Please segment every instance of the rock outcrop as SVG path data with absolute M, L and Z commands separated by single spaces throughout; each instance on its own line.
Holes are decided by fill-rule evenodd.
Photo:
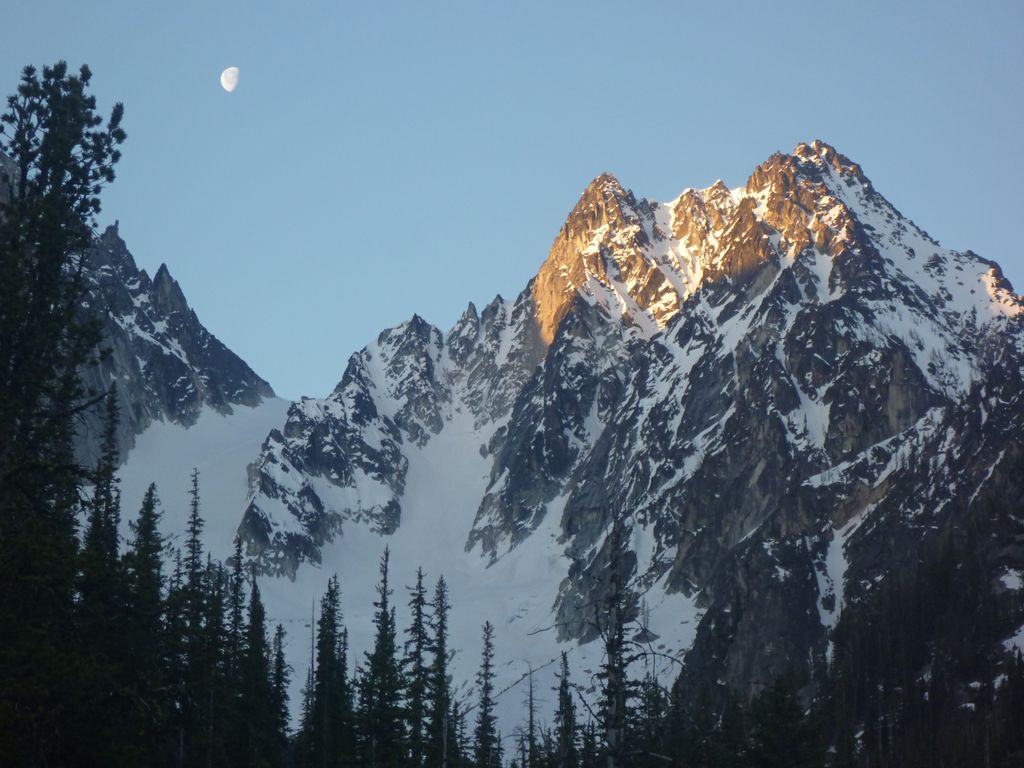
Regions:
M 101 348 L 106 354 L 100 364 L 84 370 L 85 385 L 94 392 L 103 392 L 116 383 L 121 410 L 120 445 L 123 456 L 134 444 L 134 438 L 154 421 L 168 421 L 188 426 L 194 423 L 204 407 L 228 414 L 236 406 L 252 407 L 275 394 L 269 385 L 203 326 L 165 265 L 152 278 L 137 266 L 114 224 L 105 230 L 85 257 L 86 300 L 83 309 L 101 318 L 103 329 Z M 79 455 L 88 462 L 95 453 L 100 427 L 98 413 L 88 414 L 79 433 Z

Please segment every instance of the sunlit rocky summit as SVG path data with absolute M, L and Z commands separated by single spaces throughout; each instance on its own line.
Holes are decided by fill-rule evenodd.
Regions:
M 222 421 L 251 443 L 251 454 L 210 478 L 223 552 L 236 530 L 263 573 L 278 576 L 277 606 L 309 606 L 314 575 L 337 571 L 350 604 L 369 602 L 376 555 L 389 542 L 395 561 L 451 575 L 468 647 L 485 617 L 499 623 L 506 644 L 540 664 L 566 646 L 592 665 L 590 609 L 605 583 L 607 533 L 614 515 L 627 516 L 638 621 L 654 648 L 685 663 L 682 686 L 743 686 L 828 657 L 831 631 L 845 605 L 863 598 L 886 574 L 936 537 L 960 537 L 1002 508 L 1011 529 L 975 540 L 995 580 L 1024 568 L 1024 520 L 1014 516 L 1024 502 L 1024 304 L 992 261 L 943 247 L 877 193 L 859 165 L 818 141 L 767 159 L 739 189 L 720 183 L 660 203 L 640 198 L 607 173 L 592 181 L 572 210 L 535 278 L 513 299 L 498 297 L 480 310 L 471 303 L 453 328 L 443 331 L 416 315 L 352 356 L 331 394 L 283 405 L 257 376 L 190 326 L 175 286 L 159 275 L 143 292 L 152 307 L 177 307 L 176 324 L 117 324 L 124 334 L 165 339 L 163 354 L 184 361 L 195 395 L 173 389 L 183 372 L 154 358 L 135 367 L 129 359 L 138 342 L 117 341 L 126 358 L 113 367 L 131 391 L 140 376 L 147 382 L 140 400 L 176 436 L 162 444 L 200 453 Z M 124 474 L 128 485 L 155 467 L 130 453 Z M 232 416 L 202 415 L 189 411 L 202 403 Z M 190 346 L 159 334 L 171 330 L 198 343 Z M 132 422 L 144 443 L 150 420 Z

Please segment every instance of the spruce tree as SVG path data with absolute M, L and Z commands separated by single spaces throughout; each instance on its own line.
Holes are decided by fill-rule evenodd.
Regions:
M 494 656 L 494 626 L 488 621 L 483 624 L 483 645 L 481 665 L 477 677 L 477 687 L 479 694 L 474 735 L 474 758 L 477 768 L 501 768 L 497 762 L 497 726 L 494 711 L 494 672 L 493 668 Z
M 189 492 L 190 506 L 186 532 L 185 553 L 185 563 L 186 587 L 189 592 L 189 620 L 197 633 L 202 616 L 203 578 L 204 574 L 203 559 L 202 532 L 204 525 L 200 512 L 199 475 L 198 469 L 193 469 L 190 478 L 190 487 Z
M 359 681 L 359 727 L 360 749 L 365 765 L 384 768 L 398 765 L 402 760 L 404 753 L 402 698 L 403 694 L 403 682 L 398 660 L 394 609 L 390 604 L 389 569 L 390 552 L 386 547 L 380 563 L 380 582 L 377 588 L 378 599 L 374 604 L 375 639 L 372 650 L 366 654 L 365 665 Z
M 251 584 L 248 614 L 245 629 L 244 654 L 240 663 L 241 688 L 240 715 L 245 727 L 244 764 L 249 768 L 257 768 L 281 763 L 283 756 L 279 754 L 277 734 L 279 713 L 275 709 L 274 692 L 266 630 L 266 619 L 257 581 L 253 577 Z
M 236 535 L 234 542 L 234 553 L 230 561 L 231 571 L 227 596 L 228 626 L 228 646 L 226 652 L 229 674 L 235 674 L 241 661 L 243 644 L 244 630 L 243 616 L 245 611 L 245 601 L 244 594 L 245 580 L 243 572 L 243 563 L 241 537 Z
M 538 768 L 538 731 L 536 719 L 536 705 L 534 693 L 533 670 L 531 666 L 528 674 L 527 705 L 527 720 L 525 734 L 525 759 L 524 768 Z
M 437 581 L 431 606 L 433 636 L 431 646 L 432 657 L 428 677 L 427 708 L 427 737 L 425 751 L 427 765 L 449 768 L 449 742 L 453 725 L 450 721 L 452 702 L 448 665 L 449 661 L 448 642 L 448 616 L 450 609 L 447 585 L 442 575 Z
M 222 564 L 208 557 L 203 574 L 201 606 L 203 610 L 197 645 L 190 660 L 194 700 L 197 706 L 198 729 L 196 734 L 197 756 L 206 765 L 224 764 L 227 753 L 234 753 L 240 740 L 232 713 L 237 705 L 237 699 L 230 698 L 235 686 L 228 683 L 225 652 L 226 645 L 226 607 L 227 575 Z
M 137 518 L 129 523 L 132 534 L 124 560 L 128 584 L 127 614 L 124 628 L 124 655 L 130 671 L 131 684 L 137 695 L 136 710 L 141 713 L 140 731 L 143 744 L 143 762 L 157 763 L 159 743 L 168 713 L 167 698 L 164 688 L 166 669 L 166 641 L 164 631 L 165 602 L 163 595 L 163 564 L 164 542 L 159 530 L 160 514 L 155 484 L 150 484 L 144 496 Z
M 129 584 L 131 611 L 138 619 L 141 626 L 150 630 L 155 638 L 162 611 L 164 539 L 159 530 L 161 515 L 156 485 L 151 482 L 146 491 L 137 518 L 129 523 L 131 534 L 125 560 Z
M 215 693 L 214 676 L 215 654 L 220 651 L 214 646 L 222 629 L 223 607 L 223 584 L 211 567 L 206 567 L 201 535 L 204 523 L 200 513 L 198 469 L 191 473 L 189 494 L 190 500 L 183 561 L 183 582 L 174 600 L 180 601 L 182 628 L 181 644 L 184 660 L 181 682 L 181 708 L 179 737 L 184 761 L 188 764 L 198 764 L 212 758 L 213 741 L 209 731 L 215 726 L 212 714 Z M 217 621 L 210 621 L 210 613 L 218 617 Z
M 65 733 L 73 734 L 76 752 L 98 762 L 124 763 L 133 761 L 132 751 L 124 732 L 134 733 L 137 724 L 125 721 L 137 711 L 130 690 L 130 675 L 123 645 L 128 600 L 127 579 L 119 552 L 120 496 L 116 474 L 118 463 L 117 437 L 118 413 L 116 389 L 112 387 L 105 398 L 104 423 L 99 460 L 91 478 L 93 483 L 92 496 L 86 505 L 87 523 L 80 560 L 77 643 L 83 655 L 83 665 L 77 680 L 85 711 L 64 726 Z
M 467 709 L 461 702 L 453 698 L 451 713 L 449 717 L 449 745 L 449 765 L 460 768 L 470 765 L 468 757 L 466 738 L 467 739 L 466 713 Z
M 290 681 L 290 670 L 285 657 L 285 631 L 282 624 L 278 624 L 275 629 L 272 648 L 271 692 L 272 696 L 271 707 L 275 742 L 273 750 L 275 764 L 284 765 L 287 754 L 289 729 L 289 712 L 288 707 L 289 699 L 288 688 Z
M 185 764 L 185 752 L 193 710 L 186 682 L 188 674 L 188 651 L 187 596 L 182 555 L 180 549 L 174 549 L 174 563 L 165 603 L 166 629 L 164 636 L 165 684 L 170 700 L 170 715 L 166 726 L 171 733 L 171 752 L 173 756 L 171 763 L 179 768 Z
M 781 676 L 755 699 L 751 708 L 751 727 L 748 754 L 748 764 L 754 768 L 816 768 L 824 762 L 816 730 L 812 721 L 805 713 L 797 694 L 795 686 L 787 677 Z
M 667 750 L 663 744 L 663 733 L 667 713 L 669 708 L 667 692 L 649 671 L 640 683 L 636 709 L 633 714 L 630 738 L 633 752 L 644 756 L 648 759 L 664 756 Z
M 305 749 L 305 762 L 309 767 L 326 768 L 346 764 L 353 758 L 352 745 L 353 718 L 351 693 L 347 669 L 347 636 L 341 625 L 340 589 L 337 577 L 332 577 L 321 603 L 320 616 L 317 623 L 316 649 L 312 692 L 308 719 L 304 726 L 301 740 Z
M 418 568 L 415 585 L 409 589 L 411 622 L 406 632 L 405 655 L 403 664 L 406 681 L 406 708 L 408 758 L 412 768 L 422 768 L 425 751 L 425 731 L 430 668 L 426 658 L 430 646 L 429 623 L 427 596 L 422 568 Z
M 580 764 L 581 768 L 597 768 L 600 764 L 600 752 L 598 735 L 596 726 L 593 720 L 589 720 L 585 726 L 581 729 L 580 750 Z
M 579 757 L 577 747 L 577 733 L 576 712 L 569 677 L 567 654 L 563 651 L 561 655 L 561 667 L 557 692 L 557 698 L 558 704 L 555 716 L 555 768 L 579 768 Z
M 624 515 L 615 514 L 605 545 L 608 554 L 607 583 L 603 600 L 595 608 L 594 622 L 600 634 L 604 655 L 598 676 L 601 687 L 599 716 L 601 720 L 607 768 L 616 768 L 622 764 L 624 756 L 629 750 L 627 740 L 628 702 L 633 690 L 626 670 L 633 659 L 628 650 L 625 629 L 634 600 L 628 582 L 630 566 L 626 556 L 626 529 Z
M 228 577 L 225 600 L 225 647 L 223 651 L 224 677 L 224 689 L 223 694 L 226 699 L 226 720 L 224 727 L 229 748 L 233 753 L 242 754 L 248 750 L 250 724 L 246 720 L 245 708 L 242 704 L 242 699 L 246 695 L 243 668 L 246 661 L 245 584 L 240 537 L 236 535 L 234 543 L 234 554 L 229 563 L 231 569 Z

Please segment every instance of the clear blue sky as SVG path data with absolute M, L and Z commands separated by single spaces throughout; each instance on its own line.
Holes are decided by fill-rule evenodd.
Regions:
M 1020 293 L 1024 285 L 1018 193 L 1024 174 L 1024 11 L 1023 3 L 553 2 L 283 2 L 64 2 L 11 0 L 3 9 L 0 92 L 11 93 L 23 64 L 89 63 L 100 103 L 125 102 L 127 139 L 116 183 L 105 193 L 103 222 L 115 220 L 139 263 L 152 273 L 165 260 L 204 323 L 285 396 L 326 395 L 341 376 L 348 354 L 415 312 L 446 329 L 472 299 L 480 306 L 498 293 L 514 297 L 537 270 L 565 216 L 591 177 L 608 170 L 639 195 L 663 200 L 720 178 L 737 187 L 770 153 L 821 137 L 858 162 L 883 194 L 941 242 L 997 260 Z M 220 90 L 218 75 L 231 64 L 241 68 L 241 83 L 233 95 Z

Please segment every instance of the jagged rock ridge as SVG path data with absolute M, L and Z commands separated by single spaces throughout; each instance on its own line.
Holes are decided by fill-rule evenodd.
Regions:
M 106 355 L 99 365 L 84 370 L 85 383 L 93 392 L 103 392 L 116 383 L 121 410 L 120 439 L 123 456 L 134 444 L 134 438 L 155 420 L 191 426 L 205 406 L 224 414 L 239 406 L 253 407 L 274 395 L 271 386 L 203 326 L 165 265 L 161 265 L 152 280 L 144 269 L 139 269 L 114 225 L 107 228 L 97 239 L 95 246 L 85 254 L 85 281 L 87 293 L 83 308 L 103 319 L 102 348 Z M 100 427 L 97 413 L 89 414 L 79 435 L 79 454 L 88 460 L 94 452 Z

